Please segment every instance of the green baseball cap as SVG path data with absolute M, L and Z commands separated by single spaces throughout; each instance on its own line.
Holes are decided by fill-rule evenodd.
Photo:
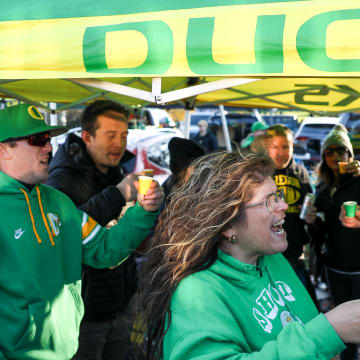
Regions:
M 257 121 L 253 123 L 251 127 L 251 132 L 247 137 L 242 140 L 241 144 L 241 148 L 246 148 L 250 146 L 255 139 L 256 136 L 263 134 L 265 134 L 265 129 L 266 131 L 269 127 L 268 125 L 262 122 L 258 121 Z
M 35 106 L 27 104 L 21 104 L 0 110 L 0 143 L 8 139 L 22 137 L 39 133 L 49 132 L 51 136 L 57 136 L 68 131 L 67 126 L 51 126 L 46 124 L 43 116 Z

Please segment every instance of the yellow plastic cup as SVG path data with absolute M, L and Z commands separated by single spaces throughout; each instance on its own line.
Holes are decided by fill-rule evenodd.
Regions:
M 344 174 L 346 173 L 346 167 L 348 163 L 349 162 L 340 162 L 338 163 L 339 169 L 339 173 Z
M 141 171 L 144 175 L 145 176 L 152 177 L 154 174 L 154 169 L 144 169 Z
M 139 176 L 139 194 L 141 194 L 145 195 L 150 188 L 152 181 L 153 183 L 153 178 L 149 176 Z

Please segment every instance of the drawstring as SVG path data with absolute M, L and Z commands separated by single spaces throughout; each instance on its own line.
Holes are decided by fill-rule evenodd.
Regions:
M 25 197 L 27 203 L 31 221 L 33 229 L 33 231 L 36 237 L 39 244 L 43 243 L 42 242 L 41 238 L 40 238 L 36 229 L 35 222 L 31 208 L 29 197 L 27 193 L 24 189 L 20 188 L 18 189 L 21 190 Z M 51 232 L 44 213 L 40 195 L 40 191 L 36 185 L 36 190 L 37 192 L 39 205 L 43 220 L 45 226 L 49 236 L 50 241 L 53 247 L 55 245 Z
M 34 233 L 37 239 L 37 241 L 40 245 L 42 242 L 42 241 L 39 236 L 36 229 L 35 224 L 35 223 L 31 208 L 28 195 L 27 195 L 26 191 L 20 188 L 19 188 L 23 193 L 25 197 L 28 207 L 31 220 L 33 228 Z
M 256 267 L 256 269 L 259 273 L 261 278 L 263 275 L 262 271 L 261 266 L 260 268 L 257 264 Z
M 48 233 L 50 241 L 53 247 L 55 244 L 48 224 L 44 213 L 41 199 L 40 195 L 40 191 L 37 185 L 36 188 L 35 186 L 37 192 L 39 205 L 44 224 Z

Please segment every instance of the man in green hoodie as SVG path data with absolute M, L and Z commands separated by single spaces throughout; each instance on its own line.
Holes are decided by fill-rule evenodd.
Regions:
M 163 198 L 162 190 L 155 181 L 146 195 L 138 195 L 137 202 L 114 227 L 107 229 L 102 227 L 88 215 L 77 209 L 71 200 L 61 192 L 42 184 L 47 179 L 49 155 L 52 149 L 50 142 L 51 137 L 66 132 L 66 127 L 46 125 L 43 117 L 36 107 L 23 104 L 0 111 L 0 206 L 3 220 L 0 226 L 1 269 L 0 274 L 0 325 L 2 332 L 0 339 L 0 359 L 15 359 L 60 360 L 71 359 L 77 350 L 79 326 L 83 313 L 83 305 L 80 294 L 82 262 L 96 268 L 106 268 L 119 264 L 146 238 L 154 224 Z

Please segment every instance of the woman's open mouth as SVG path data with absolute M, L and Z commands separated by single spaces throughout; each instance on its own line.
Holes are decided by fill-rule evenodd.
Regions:
M 282 219 L 274 223 L 271 227 L 271 231 L 278 235 L 285 233 L 285 229 L 284 231 L 282 224 L 283 225 L 285 221 L 286 220 Z

